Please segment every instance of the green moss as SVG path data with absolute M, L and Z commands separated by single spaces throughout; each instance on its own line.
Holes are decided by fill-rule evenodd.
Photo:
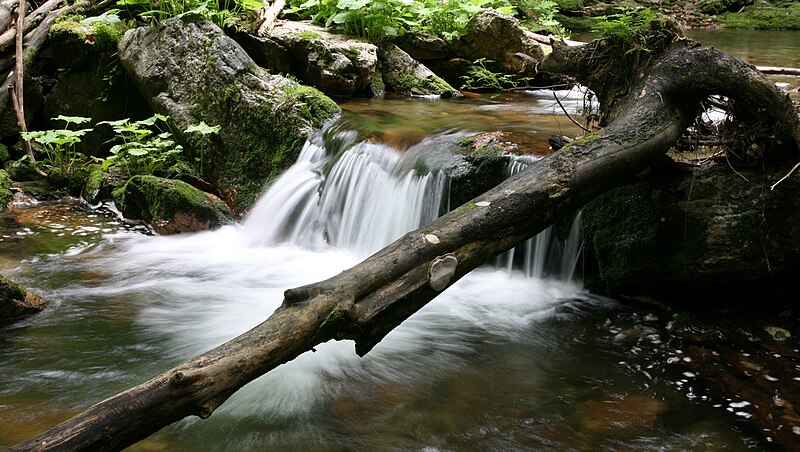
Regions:
M 474 203 L 467 203 L 465 204 L 460 206 L 452 211 L 454 213 L 461 213 L 469 211 L 474 209 L 478 206 Z
M 0 143 L 0 164 L 1 164 L 7 161 L 10 157 L 8 149 L 6 145 Z
M 13 195 L 10 190 L 11 186 L 11 180 L 9 174 L 4 170 L 0 169 L 0 210 L 11 200 Z
M 457 91 L 445 81 L 437 76 L 422 78 L 408 72 L 401 72 L 389 82 L 395 91 L 400 92 L 409 93 L 417 95 L 426 95 L 435 94 L 444 95 L 457 93 Z
M 85 40 L 87 35 L 92 32 L 92 26 L 82 24 L 79 22 L 85 18 L 79 15 L 67 15 L 57 19 L 49 31 L 50 38 L 56 38 L 61 37 L 62 40 L 65 35 L 72 35 L 78 39 Z
M 121 39 L 124 33 L 125 29 L 119 26 L 111 25 L 101 22 L 95 22 L 92 26 L 92 33 L 94 37 L 94 45 L 100 48 L 116 48 L 117 44 Z
M 599 21 L 597 18 L 586 16 L 580 16 L 572 17 L 561 15 L 556 15 L 556 20 L 563 25 L 565 29 L 574 32 L 587 32 L 594 29 Z
M 153 222 L 161 220 L 172 220 L 178 213 L 189 213 L 201 221 L 217 224 L 221 217 L 225 216 L 227 209 L 223 203 L 211 201 L 204 193 L 188 184 L 179 180 L 165 179 L 153 176 L 134 176 L 127 183 L 113 191 L 113 196 L 118 207 L 125 217 L 135 219 L 141 219 L 148 222 Z
M 257 103 L 241 98 L 245 89 L 243 81 L 238 81 L 226 90 L 223 108 L 229 113 L 228 121 L 237 120 L 236 126 L 222 127 L 235 132 L 235 136 L 228 137 L 227 141 L 231 143 L 228 149 L 219 150 L 219 155 L 212 156 L 213 178 L 221 181 L 222 185 L 236 187 L 236 191 L 231 194 L 235 205 L 240 208 L 249 208 L 263 189 L 264 182 L 269 183 L 295 162 L 311 128 L 318 128 L 341 111 L 337 104 L 317 89 L 287 80 L 274 94 L 275 98 L 270 101 Z
M 296 37 L 299 39 L 307 41 L 321 39 L 321 35 L 317 33 L 307 30 L 303 30 L 301 31 L 296 31 L 292 33 L 292 36 Z
M 792 3 L 788 4 L 784 7 L 778 6 L 769 6 L 759 3 L 746 8 L 740 12 L 734 12 L 726 13 L 718 17 L 719 22 L 730 28 L 755 29 L 785 29 L 800 30 L 800 3 Z
M 370 80 L 370 90 L 373 95 L 378 96 L 382 96 L 386 88 L 383 79 L 382 75 L 377 70 Z

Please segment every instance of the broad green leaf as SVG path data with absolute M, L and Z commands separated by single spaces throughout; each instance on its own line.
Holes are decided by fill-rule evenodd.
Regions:
M 70 123 L 79 124 L 91 121 L 91 118 L 86 117 L 74 116 L 68 116 L 60 115 L 56 117 L 50 119 L 55 120 L 62 120 L 68 123 L 69 124 Z
M 184 132 L 189 133 L 196 132 L 204 135 L 211 134 L 215 134 L 219 132 L 222 127 L 218 125 L 212 126 L 207 125 L 203 120 L 200 124 L 194 125 L 189 126 Z
M 122 22 L 117 14 L 121 11 L 117 9 L 112 9 L 105 12 L 99 16 L 95 16 L 86 18 L 79 22 L 83 25 L 91 25 L 97 22 L 105 23 L 106 24 L 111 25 Z
M 129 155 L 134 156 L 143 156 L 149 154 L 148 150 L 141 148 L 132 148 L 127 151 Z

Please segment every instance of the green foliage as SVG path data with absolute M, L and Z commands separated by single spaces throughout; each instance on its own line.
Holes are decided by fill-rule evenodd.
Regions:
M 651 31 L 650 24 L 659 19 L 659 14 L 657 10 L 649 9 L 643 9 L 638 11 L 624 11 L 623 13 L 611 16 L 605 16 L 601 18 L 602 20 L 595 25 L 595 31 L 601 32 L 601 38 L 607 39 L 611 41 L 622 42 L 626 48 L 626 53 L 640 52 L 651 52 L 651 47 L 648 42 L 651 37 Z
M 783 29 L 800 30 L 800 2 L 787 3 L 784 7 L 779 6 L 753 5 L 740 12 L 732 12 L 721 15 L 718 20 L 729 28 L 756 29 Z
M 412 31 L 421 31 L 449 40 L 456 39 L 464 34 L 466 25 L 472 16 L 483 8 L 493 8 L 512 15 L 517 13 L 514 3 L 524 4 L 526 10 L 530 11 L 531 23 L 541 29 L 548 29 L 559 26 L 554 17 L 558 7 L 553 0 L 524 0 L 520 2 L 513 2 L 506 0 L 380 0 L 376 1 L 364 0 L 288 0 L 290 7 L 284 12 L 306 18 L 310 18 L 313 22 L 338 29 L 345 33 L 354 35 L 373 42 L 377 42 Z
M 171 17 L 180 17 L 191 14 L 195 14 L 204 17 L 217 25 L 222 27 L 237 14 L 250 9 L 259 8 L 263 6 L 261 2 L 254 0 L 135 0 L 118 0 L 117 5 L 124 7 L 131 13 L 140 17 L 152 24 Z
M 80 124 L 88 122 L 91 118 L 72 116 L 60 116 L 51 119 L 66 122 L 64 129 L 27 132 L 21 132 L 22 138 L 27 141 L 33 141 L 39 144 L 46 155 L 37 164 L 46 168 L 50 174 L 63 180 L 69 179 L 76 170 L 88 162 L 90 158 L 75 149 L 75 145 L 80 142 L 82 136 L 92 129 L 69 130 L 70 124 Z
M 702 0 L 697 6 L 700 11 L 705 14 L 715 15 L 730 11 L 737 11 L 753 3 L 753 0 Z
M 467 74 L 461 77 L 464 82 L 461 87 L 463 89 L 493 89 L 499 91 L 511 87 L 517 86 L 516 82 L 511 75 L 494 72 L 486 68 L 486 63 L 492 63 L 492 61 L 485 58 L 481 58 L 474 61 L 472 66 L 467 70 Z
M 103 170 L 115 166 L 123 168 L 129 177 L 136 174 L 152 174 L 165 171 L 177 161 L 177 157 L 182 151 L 182 146 L 175 143 L 171 132 L 166 131 L 156 124 L 159 121 L 166 125 L 167 116 L 156 114 L 144 120 L 132 122 L 128 118 L 115 121 L 102 121 L 97 124 L 109 124 L 117 135 L 116 140 L 121 142 L 110 148 L 111 155 L 103 161 Z
M 528 18 L 524 23 L 527 28 L 537 31 L 544 31 L 556 36 L 567 36 L 566 30 L 556 18 L 559 11 L 559 5 L 556 1 L 550 0 L 524 0 L 520 2 L 520 7 Z

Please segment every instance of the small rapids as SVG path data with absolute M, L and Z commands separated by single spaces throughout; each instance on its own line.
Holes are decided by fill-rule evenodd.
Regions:
M 581 249 L 578 217 L 569 224 L 544 231 L 526 244 L 469 274 L 394 330 L 363 359 L 356 356 L 352 342 L 327 342 L 244 387 L 207 420 L 186 419 L 133 446 L 131 450 L 423 450 L 635 449 L 714 449 L 761 444 L 730 425 L 725 411 L 686 396 L 700 392 L 681 369 L 667 361 L 680 355 L 670 335 L 670 314 L 639 315 L 614 301 L 583 293 L 576 265 Z M 356 133 L 333 129 L 309 140 L 296 164 L 275 181 L 242 223 L 207 232 L 175 236 L 147 236 L 124 228 L 113 216 L 93 218 L 91 234 L 60 216 L 51 221 L 31 215 L 28 224 L 3 223 L 6 249 L 30 256 L 19 264 L 0 252 L 0 272 L 35 289 L 53 304 L 44 313 L 0 331 L 0 448 L 24 440 L 86 407 L 241 334 L 267 318 L 281 304 L 284 290 L 331 277 L 454 206 L 449 206 L 448 177 L 426 154 L 464 136 L 445 128 L 400 148 L 361 140 Z M 532 162 L 533 157 L 509 160 L 509 176 Z M 51 225 L 59 236 L 57 244 L 44 244 Z M 487 101 L 487 112 L 499 108 Z

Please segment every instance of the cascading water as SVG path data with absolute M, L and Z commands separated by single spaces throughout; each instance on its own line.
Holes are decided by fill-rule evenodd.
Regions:
M 574 281 L 576 270 L 582 249 L 581 226 L 581 212 L 578 212 L 572 220 L 567 237 L 562 241 L 557 238 L 555 232 L 555 226 L 552 225 L 524 243 L 498 257 L 497 264 L 510 271 L 516 266 L 522 268 L 526 276 L 530 278 L 541 279 L 545 277 L 554 277 L 559 280 Z M 506 169 L 506 175 L 510 177 L 522 171 L 539 158 L 523 155 L 521 156 L 510 156 Z
M 553 101 L 515 94 L 501 102 L 493 97 L 433 103 L 388 100 L 363 102 L 368 106 L 381 105 L 382 128 L 417 144 L 402 152 L 383 145 L 356 142 L 356 133 L 328 133 L 310 140 L 296 164 L 274 183 L 243 224 L 200 233 L 171 236 L 147 236 L 121 229 L 115 220 L 69 208 L 75 227 L 63 210 L 42 209 L 21 214 L 0 212 L 0 227 L 20 227 L 0 232 L 0 271 L 35 290 L 52 304 L 44 313 L 0 330 L 0 449 L 29 438 L 95 402 L 148 379 L 257 325 L 281 304 L 284 290 L 331 277 L 407 231 L 434 218 L 446 197 L 444 174 L 423 168 L 439 168 L 449 146 L 464 135 L 430 131 L 408 135 L 400 130 L 410 121 L 395 114 L 407 107 L 432 130 L 497 130 L 505 127 L 539 136 L 569 132 L 570 122 L 536 112 L 551 111 Z M 698 416 L 663 416 L 658 413 L 697 412 L 697 404 L 668 381 L 690 388 L 693 380 L 669 367 L 683 352 L 668 333 L 671 314 L 638 315 L 611 301 L 581 293 L 579 286 L 552 278 L 538 279 L 528 275 L 570 274 L 579 245 L 576 228 L 557 254 L 571 256 L 547 265 L 525 254 L 549 255 L 556 245 L 528 246 L 502 262 L 513 270 L 484 266 L 471 272 L 391 332 L 364 358 L 357 357 L 352 343 L 330 341 L 272 371 L 238 391 L 207 420 L 187 419 L 164 430 L 129 450 L 420 450 L 653 449 L 736 448 L 742 444 L 723 411 L 710 407 Z
M 352 133 L 344 132 L 345 140 L 338 136 L 327 138 L 344 144 L 327 153 L 325 147 L 325 134 L 320 134 L 307 142 L 296 164 L 277 180 L 257 204 L 244 223 L 243 235 L 248 244 L 263 246 L 287 242 L 318 250 L 323 244 L 351 251 L 362 257 L 371 254 L 407 232 L 430 222 L 438 216 L 443 198 L 446 176 L 440 171 L 417 175 L 402 157 L 402 153 L 385 145 L 362 142 L 353 144 Z

